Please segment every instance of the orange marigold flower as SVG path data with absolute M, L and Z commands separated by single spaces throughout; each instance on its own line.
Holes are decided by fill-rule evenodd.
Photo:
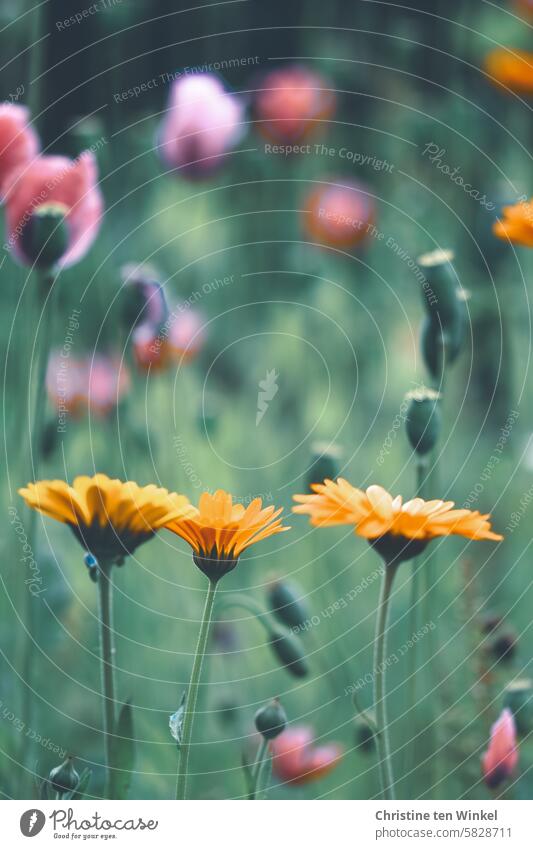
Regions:
M 240 503 L 233 503 L 232 495 L 222 490 L 217 490 L 213 496 L 206 491 L 201 495 L 198 506 L 192 516 L 183 516 L 169 521 L 165 526 L 188 543 L 193 550 L 193 560 L 200 569 L 213 582 L 217 581 L 236 566 L 240 555 L 250 546 L 268 537 L 290 529 L 282 526 L 281 508 L 276 510 L 274 506 L 263 508 L 261 498 L 256 498 L 246 507 Z
M 505 239 L 517 244 L 533 247 L 533 199 L 529 201 L 522 200 L 514 205 L 504 207 L 502 211 L 503 218 L 494 223 L 493 228 L 493 232 L 498 238 Z
M 521 50 L 513 50 L 506 48 L 498 48 L 488 53 L 484 62 L 484 67 L 492 82 L 504 88 L 517 93 L 528 94 L 533 93 L 533 53 Z
M 356 534 L 365 538 L 390 562 L 408 559 L 421 551 L 430 539 L 453 534 L 476 540 L 484 539 L 499 540 L 504 538 L 493 532 L 487 515 L 465 509 L 453 509 L 455 502 L 438 500 L 425 501 L 418 497 L 404 503 L 401 496 L 393 498 L 382 486 L 372 485 L 365 491 L 359 490 L 340 477 L 337 481 L 325 480 L 323 484 L 312 484 L 313 494 L 295 495 L 293 499 L 299 503 L 292 510 L 297 513 L 309 514 L 311 525 L 324 526 L 344 524 L 353 525 Z
M 133 552 L 138 546 L 152 537 L 155 532 L 170 520 L 193 514 L 195 510 L 186 497 L 151 484 L 143 487 L 132 481 L 124 482 L 109 478 L 103 474 L 97 474 L 93 477 L 81 476 L 75 478 L 72 486 L 61 480 L 46 480 L 28 484 L 26 488 L 19 489 L 19 493 L 30 507 L 69 526 L 81 544 L 98 559 L 116 561 Z

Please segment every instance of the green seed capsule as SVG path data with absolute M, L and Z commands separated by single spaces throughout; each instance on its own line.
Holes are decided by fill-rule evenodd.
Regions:
M 53 269 L 68 249 L 69 241 L 68 227 L 65 216 L 68 209 L 62 204 L 56 203 L 48 203 L 39 207 L 34 211 L 22 230 L 20 238 L 22 250 L 26 257 L 39 269 Z
M 340 446 L 333 443 L 323 442 L 312 443 L 311 450 L 312 457 L 310 466 L 306 476 L 306 483 L 308 487 L 316 483 L 321 483 L 326 479 L 334 480 L 338 477 L 339 471 L 339 462 L 342 457 L 343 452 Z
M 418 257 L 417 261 L 425 277 L 422 289 L 424 304 L 428 314 L 432 317 L 445 329 L 456 321 L 459 309 L 457 295 L 458 283 L 451 263 L 453 259 L 453 252 L 445 250 L 437 250 Z
M 439 403 L 440 393 L 425 387 L 421 387 L 407 394 L 408 405 L 406 419 L 406 433 L 412 447 L 417 454 L 423 456 L 429 453 L 437 443 L 441 428 L 441 416 Z
M 285 712 L 279 701 L 276 699 L 269 704 L 261 708 L 256 712 L 254 720 L 257 731 L 267 740 L 272 740 L 281 734 L 287 726 L 287 717 Z

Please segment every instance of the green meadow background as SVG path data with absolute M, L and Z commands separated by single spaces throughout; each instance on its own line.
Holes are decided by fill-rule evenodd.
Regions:
M 480 779 L 480 759 L 509 681 L 531 673 L 531 514 L 533 481 L 530 296 L 532 257 L 526 248 L 511 248 L 490 235 L 495 215 L 451 179 L 425 151 L 436 144 L 443 162 L 497 206 L 531 192 L 531 101 L 498 91 L 480 69 L 484 55 L 498 43 L 531 50 L 532 28 L 501 3 L 381 2 L 221 2 L 187 10 L 184 3 L 123 0 L 64 30 L 56 25 L 88 3 L 52 2 L 42 7 L 42 73 L 32 86 L 31 46 L 36 26 L 35 4 L 4 0 L 0 13 L 0 98 L 42 104 L 35 118 L 46 151 L 74 156 L 91 146 L 97 156 L 106 211 L 99 238 L 86 258 L 58 278 L 52 342 L 63 346 L 72 309 L 81 310 L 72 352 L 116 350 L 131 361 L 130 327 L 124 327 L 120 269 L 124 263 L 149 261 L 159 267 L 171 305 L 192 297 L 205 317 L 207 339 L 197 359 L 162 374 L 135 374 L 130 397 L 106 420 L 83 416 L 58 435 L 49 406 L 43 478 L 67 478 L 96 471 L 179 490 L 195 501 L 202 490 L 224 487 L 245 501 L 257 495 L 290 511 L 292 493 L 306 491 L 313 442 L 326 439 L 344 448 L 339 471 L 357 487 L 376 482 L 407 498 L 415 493 L 415 468 L 403 426 L 403 394 L 428 379 L 417 343 L 424 302 L 412 261 L 422 252 L 451 247 L 460 284 L 470 292 L 465 350 L 447 376 L 443 400 L 444 426 L 430 495 L 464 504 L 477 486 L 474 508 L 493 513 L 495 528 L 507 535 L 501 546 L 450 539 L 435 544 L 435 628 L 420 640 L 417 717 L 406 710 L 408 665 L 410 565 L 402 567 L 393 596 L 388 707 L 400 798 L 490 798 Z M 314 625 L 301 633 L 311 673 L 299 680 L 280 669 L 254 616 L 234 608 L 222 612 L 210 646 L 192 752 L 192 798 L 243 798 L 242 752 L 255 752 L 254 711 L 278 695 L 292 724 L 311 724 L 320 743 L 338 741 L 346 751 L 341 764 L 327 778 L 296 788 L 272 780 L 270 798 L 373 798 L 380 792 L 374 751 L 361 749 L 349 687 L 371 671 L 378 557 L 346 528 L 312 531 L 302 517 L 292 517 L 292 532 L 253 547 L 221 585 L 220 595 L 242 591 L 264 605 L 268 582 L 283 575 L 298 587 Z M 35 388 L 35 351 L 43 333 L 33 277 L 3 250 L 0 270 L 3 424 L 0 620 L 0 793 L 6 798 L 37 795 L 36 783 L 60 762 L 59 748 L 93 771 L 88 793 L 98 797 L 103 788 L 96 596 L 77 543 L 66 527 L 39 517 L 37 557 L 44 592 L 34 601 L 35 648 L 29 681 L 20 673 L 28 592 L 13 511 L 25 526 L 29 517 L 16 489 L 32 478 L 28 407 Z M 172 798 L 177 755 L 167 726 L 189 678 L 206 585 L 186 546 L 164 531 L 116 571 L 115 615 L 118 694 L 133 705 L 137 755 L 130 798 Z M 188 67 L 238 58 L 247 63 L 225 68 L 223 78 L 251 105 L 260 77 L 279 64 L 296 60 L 322 73 L 337 92 L 337 109 L 306 155 L 287 158 L 268 154 L 250 108 L 246 134 L 217 175 L 195 183 L 165 172 L 153 146 L 170 87 L 160 78 Z M 317 247 L 304 233 L 307 194 L 320 183 L 362 180 L 376 197 L 378 238 L 353 251 Z M 487 651 L 479 620 L 488 611 L 504 616 L 503 630 L 517 637 L 513 657 L 500 662 Z M 531 799 L 533 754 L 528 721 L 520 741 L 520 772 L 507 797 Z M 274 368 L 280 389 L 256 427 L 258 384 Z M 155 77 L 161 84 L 135 98 L 114 96 Z M 32 736 L 31 765 L 18 764 L 22 735 Z M 371 684 L 358 690 L 362 707 L 372 707 Z M 338 152 L 350 150 L 373 164 L 353 164 Z M 485 469 L 502 436 L 507 431 L 494 469 Z M 26 700 L 32 705 L 27 725 L 21 725 Z M 314 153 L 316 141 L 334 151 Z

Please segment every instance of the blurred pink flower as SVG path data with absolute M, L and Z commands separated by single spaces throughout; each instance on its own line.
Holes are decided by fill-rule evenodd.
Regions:
M 41 206 L 50 202 L 61 204 L 66 208 L 66 219 L 70 241 L 67 250 L 58 263 L 58 267 L 67 267 L 81 260 L 91 246 L 98 232 L 103 212 L 103 199 L 97 183 L 97 165 L 93 153 L 86 151 L 75 160 L 60 156 L 38 156 L 27 165 L 19 167 L 10 173 L 5 187 L 6 219 L 9 245 L 22 264 L 31 264 L 22 251 L 20 236 L 32 213 Z
M 170 168 L 179 169 L 188 176 L 207 176 L 222 163 L 224 155 L 238 142 L 244 133 L 244 104 L 238 97 L 226 91 L 218 77 L 210 74 L 198 74 L 177 79 L 173 84 L 168 107 L 160 130 L 158 142 L 162 158 Z
M 304 205 L 303 222 L 304 229 L 309 238 L 333 247 L 353 247 L 366 239 L 375 220 L 375 204 L 370 192 L 365 186 L 354 181 L 343 181 L 343 185 L 321 186 L 311 192 Z
M 129 372 L 119 357 L 102 354 L 88 355 L 82 359 L 66 356 L 59 351 L 53 351 L 48 362 L 46 382 L 48 395 L 52 403 L 61 414 L 78 417 L 87 409 L 98 416 L 104 417 L 110 413 L 129 390 L 131 382 Z
M 202 346 L 205 339 L 204 324 L 205 326 L 205 319 L 202 314 L 190 308 L 175 313 L 168 332 L 168 346 L 172 355 L 178 359 L 190 359 L 198 353 Z
M 97 415 L 104 417 L 116 407 L 120 401 L 129 391 L 131 382 L 129 372 L 119 357 L 100 354 L 95 354 L 93 358 L 88 358 L 86 365 L 87 373 L 87 402 L 90 410 Z
M 169 365 L 170 359 L 168 347 L 166 343 L 166 339 L 157 326 L 149 323 L 144 323 L 137 326 L 134 330 L 132 336 L 133 354 L 136 365 L 142 371 L 163 371 Z
M 11 172 L 18 167 L 27 165 L 39 152 L 39 140 L 35 131 L 29 124 L 29 111 L 26 107 L 12 103 L 5 102 L 0 104 L 0 193 L 4 193 L 6 181 Z
M 518 763 L 519 757 L 517 745 L 515 721 L 512 712 L 506 707 L 491 728 L 489 745 L 487 750 L 482 757 L 482 771 L 485 784 L 491 789 L 495 789 L 511 777 Z
M 313 746 L 314 738 L 312 729 L 306 726 L 294 726 L 288 728 L 278 737 L 271 741 L 270 745 L 273 757 L 272 762 L 273 773 L 284 782 L 295 784 L 303 784 L 317 780 L 332 771 L 338 764 L 343 754 L 343 750 L 340 745 L 333 743 L 317 747 Z
M 258 127 L 262 134 L 274 142 L 289 143 L 298 143 L 318 131 L 322 122 L 332 116 L 335 108 L 335 97 L 331 84 L 317 73 L 303 66 L 292 66 L 274 70 L 265 76 L 255 98 L 255 111 L 259 122 Z

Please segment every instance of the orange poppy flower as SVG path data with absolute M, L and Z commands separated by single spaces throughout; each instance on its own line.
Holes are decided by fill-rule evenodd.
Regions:
M 217 490 L 213 496 L 206 491 L 201 495 L 198 506 L 193 515 L 179 517 L 168 522 L 165 527 L 186 541 L 193 548 L 193 561 L 211 581 L 216 581 L 236 566 L 240 555 L 250 546 L 268 537 L 290 529 L 282 526 L 282 521 L 279 517 L 282 511 L 272 506 L 262 508 L 262 499 L 256 498 L 246 507 L 240 503 L 233 503 L 232 495 L 222 490 Z
M 484 66 L 486 72 L 491 78 L 491 82 L 511 91 L 518 93 L 528 94 L 533 93 L 533 53 L 521 50 L 513 50 L 506 48 L 499 48 L 492 51 L 485 57 Z
M 499 540 L 503 537 L 492 532 L 488 515 L 465 509 L 453 509 L 455 503 L 439 500 L 425 501 L 418 497 L 404 503 L 400 495 L 394 498 L 381 486 L 372 485 L 365 492 L 354 487 L 341 477 L 335 482 L 328 480 L 312 486 L 313 494 L 293 496 L 298 506 L 293 507 L 294 512 L 309 515 L 311 524 L 315 526 L 324 526 L 344 524 L 353 525 L 356 534 L 365 538 L 390 562 L 408 559 L 421 551 L 430 539 L 453 534 L 476 540 L 484 539 Z
M 495 222 L 493 226 L 493 233 L 499 238 L 510 241 L 516 244 L 524 245 L 528 247 L 533 247 L 533 199 L 529 201 L 521 201 L 515 205 L 503 207 L 503 219 Z

